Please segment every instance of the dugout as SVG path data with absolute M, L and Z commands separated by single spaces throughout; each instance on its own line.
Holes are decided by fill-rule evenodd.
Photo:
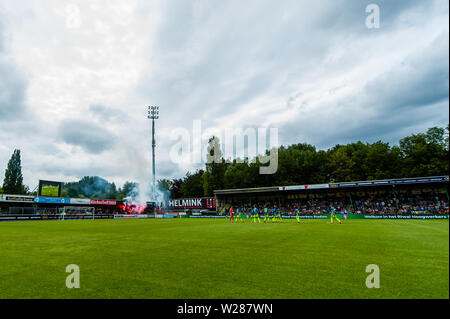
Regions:
M 438 194 L 445 197 L 449 202 L 449 176 L 435 176 L 433 177 L 426 177 L 362 181 L 335 183 L 321 184 L 299 185 L 280 186 L 238 189 L 216 190 L 214 192 L 216 200 L 217 210 L 220 214 L 233 203 L 240 202 L 260 203 L 263 202 L 273 202 L 281 204 L 287 202 L 299 199 L 312 199 L 335 198 L 347 199 L 351 203 L 353 198 L 375 195 L 391 194 L 398 197 L 401 193 L 424 194 Z

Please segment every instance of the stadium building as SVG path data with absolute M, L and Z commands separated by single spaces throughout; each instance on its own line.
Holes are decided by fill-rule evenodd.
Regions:
M 128 218 L 136 217 L 175 217 L 181 215 L 216 215 L 215 202 L 214 197 L 171 199 L 160 203 L 148 202 L 142 207 L 140 203 L 130 202 L 117 200 L 105 199 L 71 198 L 60 197 L 16 195 L 0 194 L 0 221 L 17 220 L 50 219 L 60 219 L 63 214 L 65 219 L 91 219 L 95 217 L 100 219 L 111 218 L 117 218 L 121 216 Z
M 230 206 L 244 207 L 263 206 L 268 203 L 290 210 L 295 206 L 301 206 L 305 203 L 329 203 L 340 206 L 342 210 L 349 210 L 353 213 L 368 213 L 359 211 L 359 206 L 366 206 L 369 199 L 378 200 L 384 206 L 388 199 L 392 200 L 392 208 L 397 214 L 403 207 L 414 206 L 416 200 L 419 206 L 431 198 L 440 207 L 435 211 L 448 215 L 449 191 L 449 176 L 436 176 L 434 177 L 427 177 L 362 181 L 335 183 L 303 185 L 296 185 L 252 188 L 219 190 L 214 191 L 216 199 L 217 211 L 224 214 Z M 383 211 L 371 209 L 367 211 L 375 214 Z M 324 214 L 327 208 L 322 205 L 321 209 Z M 404 203 L 400 200 L 405 198 Z
M 173 199 L 157 204 L 148 202 L 145 208 L 137 207 L 135 203 L 108 199 L 69 198 L 42 196 L 32 196 L 0 194 L 0 220 L 51 219 L 57 219 L 64 215 L 66 219 L 78 219 L 95 218 L 116 218 L 123 215 L 133 215 L 137 218 L 152 214 L 156 217 L 173 217 L 181 215 L 202 215 L 207 216 L 219 214 L 224 216 L 230 206 L 249 208 L 255 206 L 275 205 L 281 208 L 284 215 L 292 214 L 294 208 L 299 208 L 303 214 L 326 214 L 327 206 L 332 205 L 343 211 L 348 211 L 352 214 L 365 214 L 370 215 L 399 213 L 427 213 L 448 215 L 449 191 L 449 176 L 377 180 L 321 184 L 281 186 L 237 189 L 215 190 L 215 197 Z

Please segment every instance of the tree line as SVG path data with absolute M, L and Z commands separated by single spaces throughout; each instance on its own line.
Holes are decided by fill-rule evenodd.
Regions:
M 301 143 L 278 147 L 278 168 L 275 174 L 264 175 L 259 173 L 259 167 L 267 164 L 261 164 L 257 158 L 230 161 L 223 158 L 217 163 L 206 164 L 205 169 L 189 172 L 181 179 L 174 179 L 165 183 L 169 185 L 169 189 L 173 197 L 190 197 L 213 196 L 213 191 L 219 189 L 298 185 L 365 180 L 449 175 L 449 125 L 446 129 L 439 127 L 429 128 L 425 133 L 413 134 L 400 140 L 398 144 L 392 146 L 382 140 L 372 143 L 364 143 L 360 141 L 343 145 L 338 144 L 326 150 L 319 150 L 311 144 Z
M 158 179 L 158 188 L 169 191 L 172 198 L 179 198 L 213 196 L 213 191 L 219 189 L 240 188 L 304 184 L 315 184 L 335 182 L 445 175 L 449 173 L 449 125 L 447 128 L 435 127 L 429 128 L 425 133 L 413 134 L 400 140 L 398 144 L 392 146 L 385 142 L 364 143 L 360 141 L 343 145 L 338 144 L 326 150 L 318 150 L 314 145 L 303 143 L 278 147 L 278 168 L 275 174 L 259 174 L 259 168 L 264 165 L 257 158 L 237 160 L 224 159 L 220 151 L 220 141 L 214 137 L 209 140 L 207 159 L 215 158 L 214 162 L 207 161 L 204 169 L 199 169 L 194 172 L 187 172 L 183 178 L 167 179 Z M 62 197 L 85 198 L 122 199 L 136 192 L 137 183 L 128 180 L 121 189 L 99 176 L 86 176 L 76 182 L 63 183 Z M 20 150 L 15 150 L 7 166 L 1 192 L 7 194 L 23 194 L 36 195 L 23 182 L 21 167 Z

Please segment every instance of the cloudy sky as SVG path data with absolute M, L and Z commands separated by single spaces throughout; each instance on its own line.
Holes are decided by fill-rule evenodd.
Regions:
M 169 154 L 176 141 L 170 138 L 176 128 L 184 128 L 192 132 L 193 120 L 201 120 L 203 129 L 277 127 L 279 144 L 308 142 L 323 150 L 333 145 L 356 141 L 373 142 L 381 139 L 396 144 L 401 137 L 424 131 L 431 126 L 446 126 L 449 120 L 449 0 L 424 1 L 256 0 L 183 0 L 163 1 L 1 0 L 0 5 L 0 181 L 14 148 L 21 149 L 24 181 L 32 190 L 40 179 L 71 181 L 86 175 L 99 175 L 120 185 L 126 180 L 140 181 L 149 177 L 151 159 L 150 122 L 146 118 L 146 105 L 160 105 L 160 118 L 157 122 L 157 177 L 176 178 L 197 166 L 171 162 Z M 367 28 L 365 7 L 371 3 L 379 4 L 380 12 L 380 28 Z

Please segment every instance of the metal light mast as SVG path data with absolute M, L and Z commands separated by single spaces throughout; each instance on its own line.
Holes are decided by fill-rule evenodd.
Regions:
M 152 176 L 153 194 L 156 189 L 156 185 L 155 166 L 155 145 L 156 147 L 155 140 L 155 128 L 154 126 L 155 120 L 159 118 L 159 106 L 148 106 L 148 119 L 152 119 Z M 152 199 L 155 200 L 155 198 Z

